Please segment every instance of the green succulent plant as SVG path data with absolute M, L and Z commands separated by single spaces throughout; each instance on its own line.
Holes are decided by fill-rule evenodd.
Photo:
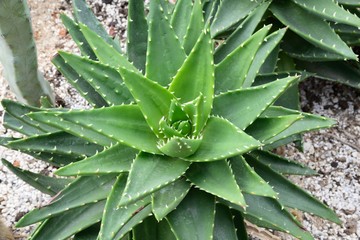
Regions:
M 54 103 L 54 96 L 48 82 L 44 79 L 42 74 L 38 70 L 37 56 L 35 42 L 33 38 L 29 9 L 26 0 L 2 0 L 0 3 L 0 62 L 3 66 L 3 71 L 4 77 L 8 82 L 11 89 L 14 93 L 18 101 L 35 106 L 40 106 L 41 97 L 46 97 L 50 103 Z
M 20 139 L 2 137 L 0 143 L 9 148 L 16 149 L 59 167 L 55 174 L 69 178 L 52 178 L 20 169 L 3 160 L 3 164 L 28 183 L 53 197 L 50 203 L 25 215 L 16 225 L 20 227 L 41 222 L 29 239 L 66 239 L 74 235 L 74 239 L 159 239 L 163 240 L 216 239 L 247 239 L 245 220 L 260 226 L 288 233 L 300 239 L 314 239 L 287 210 L 293 208 L 308 212 L 337 223 L 341 222 L 332 210 L 289 181 L 284 175 L 312 175 L 317 173 L 296 162 L 273 154 L 270 150 L 292 140 L 299 133 L 332 126 L 333 120 L 274 105 L 283 93 L 298 83 L 300 76 L 288 76 L 263 84 L 256 80 L 256 72 L 263 64 L 255 58 L 269 38 L 280 39 L 271 43 L 276 46 L 286 31 L 282 29 L 268 35 L 271 26 L 265 26 L 250 36 L 215 65 L 214 42 L 211 38 L 210 23 L 216 13 L 216 4 L 208 8 L 199 1 L 178 0 L 175 6 L 161 0 L 150 0 L 149 15 L 145 14 L 143 1 L 129 0 L 127 53 L 123 54 L 118 43 L 109 37 L 82 0 L 73 0 L 75 21 L 65 15 L 61 18 L 84 56 L 61 52 L 52 60 L 59 70 L 93 107 L 84 111 L 59 108 L 35 108 L 7 100 L 2 101 L 5 111 L 4 126 L 26 135 Z M 246 86 L 255 81 L 259 86 Z
M 226 38 L 225 44 L 240 43 L 255 31 L 260 23 L 273 24 L 272 32 L 285 26 L 289 28 L 280 46 L 271 50 L 266 58 L 265 65 L 259 73 L 270 73 L 283 71 L 306 70 L 316 75 L 316 77 L 341 83 L 356 88 L 360 88 L 359 75 L 360 77 L 358 57 L 350 47 L 360 46 L 360 22 L 359 1 L 344 1 L 322 0 L 317 1 L 305 0 L 274 0 L 270 1 L 252 0 L 237 1 L 233 0 L 208 0 L 206 4 L 218 4 L 218 10 L 211 27 L 212 38 Z M 220 60 L 233 48 L 228 46 L 224 50 L 221 46 L 216 54 L 215 60 Z

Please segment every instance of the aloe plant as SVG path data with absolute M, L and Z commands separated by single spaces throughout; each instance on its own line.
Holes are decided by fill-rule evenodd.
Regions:
M 350 47 L 359 46 L 360 26 L 359 1 L 343 1 L 321 0 L 317 1 L 305 0 L 290 0 L 258 1 L 247 0 L 243 1 L 223 0 L 219 5 L 217 0 L 207 0 L 207 4 L 218 4 L 218 10 L 211 27 L 212 38 L 226 38 L 225 44 L 234 42 L 241 43 L 246 36 L 253 33 L 261 22 L 272 23 L 274 31 L 285 26 L 289 28 L 280 46 L 270 52 L 260 72 L 269 74 L 273 72 L 303 70 L 313 73 L 316 77 L 341 83 L 356 88 L 360 88 L 358 57 Z M 217 59 L 221 59 L 224 51 L 220 46 Z M 229 52 L 233 47 L 227 46 Z
M 2 0 L 0 3 L 0 61 L 3 66 L 3 71 L 4 77 L 8 82 L 11 89 L 14 93 L 18 101 L 35 106 L 40 106 L 41 97 L 47 97 L 50 102 L 54 104 L 54 97 L 49 84 L 43 77 L 42 73 L 38 72 L 37 56 L 35 43 L 33 37 L 29 9 L 26 0 Z
M 93 109 L 79 110 L 56 108 L 35 108 L 7 100 L 2 101 L 5 111 L 4 123 L 6 127 L 24 133 L 24 139 L 1 138 L 0 144 L 24 152 L 58 167 L 56 174 L 67 178 L 52 178 L 20 169 L 3 160 L 3 164 L 28 183 L 53 197 L 48 205 L 30 212 L 17 223 L 18 228 L 40 222 L 30 239 L 66 239 L 74 235 L 74 239 L 182 239 L 247 239 L 245 220 L 260 226 L 286 232 L 300 239 L 314 239 L 287 209 L 293 208 L 308 212 L 337 223 L 341 222 L 332 210 L 288 180 L 284 175 L 312 175 L 317 173 L 296 162 L 273 154 L 270 150 L 303 132 L 333 126 L 334 120 L 273 105 L 283 93 L 298 83 L 300 75 L 289 76 L 253 87 L 245 85 L 255 80 L 246 78 L 263 64 L 256 59 L 270 38 L 282 38 L 286 29 L 269 34 L 270 26 L 265 26 L 249 37 L 215 65 L 214 44 L 210 31 L 210 22 L 216 12 L 216 5 L 212 5 L 204 13 L 201 1 L 178 0 L 175 7 L 164 1 L 152 0 L 146 17 L 143 1 L 129 0 L 127 54 L 121 53 L 117 43 L 107 35 L 83 0 L 73 0 L 75 20 L 63 15 L 63 21 L 84 56 L 61 52 L 53 59 L 54 64 L 92 105 Z

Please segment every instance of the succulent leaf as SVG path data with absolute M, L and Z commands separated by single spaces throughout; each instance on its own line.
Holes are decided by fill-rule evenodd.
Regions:
M 171 16 L 171 25 L 173 28 L 181 44 L 183 45 L 184 40 L 186 33 L 186 31 L 189 25 L 191 16 L 192 8 L 192 3 L 191 1 L 183 0 L 177 0 L 176 3 L 173 14 Z
M 336 1 L 340 4 L 352 6 L 360 6 L 360 3 L 356 0 L 338 0 Z
M 160 153 L 156 145 L 157 139 L 156 137 L 147 124 L 138 106 L 134 105 L 122 105 L 120 106 L 116 106 L 98 109 L 73 111 L 65 113 L 58 113 L 58 117 L 76 124 L 80 127 L 86 128 L 91 130 L 90 133 L 84 131 L 80 128 L 71 133 L 84 138 L 93 138 L 92 131 L 98 134 L 104 135 L 119 142 L 140 150 L 152 153 Z M 48 118 L 49 114 L 44 113 L 42 114 L 37 114 L 38 118 Z M 64 125 L 62 120 L 57 123 L 52 122 L 52 124 Z M 32 115 L 34 118 L 35 114 Z
M 64 59 L 58 54 L 54 57 L 53 56 L 52 62 L 57 68 L 61 73 L 84 98 L 91 104 L 95 107 L 99 107 L 108 106 L 107 102 L 104 99 L 90 84 L 88 81 L 87 81 L 75 71 L 72 67 L 68 65 Z
M 100 224 L 97 223 L 81 231 L 74 235 L 73 240 L 96 240 L 97 238 L 100 227 Z
M 73 122 L 64 120 L 63 118 L 59 117 L 60 112 L 42 112 L 40 113 L 30 113 L 31 118 L 35 119 L 35 120 L 51 126 L 59 129 L 79 137 L 87 140 L 90 142 L 104 146 L 109 146 L 115 143 L 115 140 L 89 127 L 83 126 Z
M 234 227 L 233 217 L 229 209 L 225 206 L 220 204 L 216 204 L 215 224 L 214 225 L 214 240 L 225 240 L 223 239 L 232 240 L 238 240 L 235 225 Z
M 61 17 L 62 22 L 73 39 L 79 48 L 82 54 L 83 55 L 87 56 L 91 59 L 95 60 L 97 59 L 91 47 L 82 33 L 80 28 L 76 21 L 73 20 L 66 15 L 65 14 L 61 14 L 60 19 Z
M 345 62 L 317 62 L 309 63 L 301 61 L 296 61 L 297 65 L 302 68 L 308 71 L 316 73 L 316 76 L 323 79 L 339 82 L 346 85 L 353 87 L 358 88 L 360 87 L 360 83 L 359 79 L 360 75 L 360 66 L 358 63 L 354 63 L 350 64 Z
M 90 45 L 92 49 L 101 63 L 107 65 L 114 68 L 123 67 L 136 71 L 140 71 L 130 63 L 124 55 L 119 52 L 114 50 L 115 47 L 107 42 L 95 32 L 93 31 L 87 26 L 83 24 L 79 24 L 81 30 L 84 36 Z
M 70 157 L 81 158 L 88 156 L 94 155 L 96 152 L 101 151 L 103 147 L 86 141 L 80 138 L 74 136 L 65 132 L 55 132 L 55 133 L 33 136 L 23 139 L 9 142 L 7 145 L 12 148 L 22 150 L 22 149 L 26 150 L 30 149 L 33 151 L 54 153 L 55 154 L 60 154 L 69 155 Z
M 119 70 L 127 87 L 128 87 L 135 100 L 151 129 L 158 137 L 162 136 L 160 133 L 160 128 L 159 124 L 161 119 L 169 114 L 170 107 L 172 101 L 176 100 L 175 96 L 166 89 L 157 83 L 149 79 L 138 73 L 130 71 L 121 67 Z
M 121 52 L 120 48 L 108 34 L 104 28 L 93 13 L 86 4 L 85 0 L 74 0 L 73 2 L 74 14 L 75 17 L 77 22 L 85 25 L 90 29 L 95 32 L 98 36 L 109 44 L 115 49 L 119 52 Z
M 242 1 L 234 0 L 223 0 L 220 4 L 219 8 L 213 22 L 211 26 L 211 36 L 214 37 L 221 34 L 228 29 L 232 27 L 242 19 L 246 17 L 250 12 L 258 6 L 263 1 L 251 0 L 246 0 Z
M 193 163 L 189 169 L 186 173 L 186 177 L 194 184 L 199 188 L 213 195 L 224 199 L 235 204 L 245 207 L 246 204 L 243 196 L 230 167 L 226 160 L 222 160 L 209 163 Z
M 163 152 L 165 155 L 173 157 L 185 158 L 192 155 L 193 154 L 197 151 L 200 146 L 202 142 L 202 138 L 187 138 L 173 137 L 165 141 L 160 141 L 158 142 L 158 146 L 159 150 Z
M 247 203 L 252 203 L 246 208 L 246 212 L 238 206 L 228 203 L 230 207 L 242 212 L 245 219 L 261 227 L 264 227 L 280 231 L 286 232 L 300 239 L 314 239 L 309 233 L 302 229 L 301 225 L 297 222 L 295 218 L 281 205 L 274 199 L 266 197 L 259 196 L 247 194 L 244 194 Z
M 160 221 L 176 208 L 184 198 L 190 189 L 190 183 L 181 177 L 180 179 L 164 187 L 157 191 L 152 194 L 152 211 L 156 219 L 156 220 Z
M 269 139 L 276 136 L 288 128 L 294 123 L 299 120 L 303 118 L 301 115 L 287 115 L 283 116 L 271 117 L 260 118 L 256 119 L 250 126 L 246 128 L 245 132 L 261 142 L 265 142 Z
M 126 186 L 121 199 L 119 206 L 125 206 L 150 194 L 164 186 L 168 185 L 178 179 L 189 167 L 191 163 L 182 160 L 165 156 L 157 155 L 150 154 L 142 152 L 135 159 L 132 165 L 127 182 Z
M 146 64 L 146 77 L 158 83 L 163 86 L 167 86 L 171 82 L 171 78 L 175 76 L 185 59 L 186 55 L 174 30 L 170 24 L 169 20 L 165 14 L 163 9 L 160 5 L 158 0 L 152 0 L 150 3 L 150 12 L 148 16 L 149 30 Z M 158 63 L 162 63 L 160 68 Z
M 273 1 L 270 7 L 270 9 L 273 13 L 284 25 L 289 26 L 290 29 L 308 41 L 319 47 L 341 55 L 346 59 L 352 59 L 356 60 L 357 57 L 352 51 L 340 38 L 329 25 L 323 19 L 308 12 L 301 7 L 291 1 L 282 1 Z M 310 26 L 307 22 L 313 22 Z M 307 19 L 307 21 L 303 21 L 303 19 Z
M 41 174 L 34 173 L 14 166 L 9 162 L 4 159 L 1 159 L 2 164 L 5 166 L 12 172 L 17 176 L 30 185 L 42 192 L 46 194 L 48 194 L 52 196 L 58 193 L 59 192 L 74 180 L 71 179 L 57 178 L 45 176 Z
M 251 37 L 259 23 L 260 23 L 263 16 L 270 4 L 270 2 L 263 2 L 248 15 L 234 31 L 225 41 L 225 42 L 218 47 L 215 51 L 214 56 L 214 60 L 216 64 L 220 63 L 221 61 L 238 47 Z
M 214 100 L 213 110 L 212 114 L 218 115 L 227 119 L 239 128 L 243 130 L 256 120 L 261 114 L 264 111 L 289 87 L 298 80 L 297 76 L 293 77 L 289 77 L 266 84 L 255 87 L 227 92 L 216 96 Z
M 215 201 L 214 197 L 206 193 L 196 189 L 192 189 L 178 207 L 166 217 L 169 223 L 171 228 L 175 235 L 177 239 L 209 240 L 212 239 L 213 232 L 214 226 L 213 226 L 215 215 Z
M 264 65 L 266 60 L 267 60 L 276 48 L 279 44 L 285 34 L 286 30 L 285 28 L 279 30 L 272 33 L 264 39 L 263 43 L 260 46 L 256 54 L 248 71 L 245 79 L 242 86 L 244 88 L 250 87 L 253 83 L 256 77 Z M 275 52 L 275 60 L 273 64 L 274 68 L 277 62 L 277 52 Z
M 292 0 L 293 2 L 302 7 L 308 11 L 312 13 L 320 16 L 323 17 L 328 20 L 331 21 L 338 23 L 342 23 L 350 25 L 357 27 L 360 27 L 360 18 L 341 7 L 334 1 L 322 0 L 313 1 L 311 0 Z
M 275 191 L 279 193 L 279 202 L 285 206 L 297 209 L 311 213 L 339 224 L 341 224 L 340 220 L 335 213 L 322 203 L 303 190 L 301 189 L 281 175 L 272 170 L 271 168 L 257 161 L 254 161 L 252 157 L 247 157 L 248 162 L 253 168 L 254 166 L 255 171 L 273 186 Z
M 229 159 L 229 165 L 237 183 L 242 191 L 246 193 L 274 198 L 277 199 L 277 194 L 272 188 L 272 187 L 263 180 L 248 164 L 242 156 L 237 156 Z
M 144 1 L 129 1 L 128 10 L 128 14 L 127 37 L 127 52 L 128 60 L 133 63 L 134 66 L 144 73 L 145 69 L 146 57 L 147 47 L 148 31 L 147 33 L 148 28 L 145 16 Z
M 302 132 L 307 131 L 329 127 L 335 124 L 335 121 L 327 118 L 305 113 L 301 113 L 295 110 L 292 110 L 281 107 L 272 106 L 265 111 L 262 116 L 266 117 L 275 116 L 281 116 L 291 114 L 300 114 L 304 117 L 293 124 L 288 128 L 283 131 L 277 135 L 265 141 L 266 149 L 270 149 L 277 146 L 277 142 L 290 136 L 298 134 Z M 283 145 L 283 143 L 280 144 Z
M 63 239 L 67 239 L 73 235 L 101 220 L 102 213 L 104 209 L 105 200 L 94 203 L 92 203 L 69 210 L 65 212 L 58 216 L 53 217 L 43 222 L 35 231 L 30 238 L 32 240 Z M 68 220 L 71 219 L 71 221 Z
M 226 92 L 233 90 L 240 89 L 247 76 L 249 70 L 252 63 L 253 58 L 258 50 L 266 35 L 270 29 L 271 26 L 265 26 L 237 48 L 232 52 L 223 60 L 216 66 L 215 71 L 215 93 Z
M 118 207 L 125 187 L 126 186 L 127 176 L 126 174 L 120 174 L 117 179 L 109 195 L 106 203 L 105 210 L 103 213 L 103 218 L 99 235 L 100 240 L 107 240 L 120 239 L 126 233 L 124 233 L 119 236 L 119 232 L 130 219 L 138 214 L 138 211 L 143 210 L 144 207 L 148 206 L 151 200 L 150 197 L 145 198 L 138 201 L 132 204 L 122 207 Z M 117 238 L 114 236 L 118 236 Z
M 196 44 L 201 34 L 202 30 L 204 30 L 204 22 L 201 3 L 200 0 L 194 0 L 193 3 L 189 24 L 186 30 L 186 34 L 184 37 L 183 44 L 185 52 L 188 56 L 190 54 L 193 48 Z
M 196 123 L 194 126 L 194 136 L 198 135 L 203 128 L 210 114 L 212 106 L 214 91 L 214 68 L 212 52 L 213 52 L 213 44 L 208 30 L 204 30 L 198 41 L 169 86 L 169 91 L 173 93 L 179 100 L 182 103 L 190 102 L 202 95 L 203 99 L 201 105 L 201 114 L 199 113 L 196 118 Z M 190 89 L 189 86 L 193 86 Z
M 132 162 L 135 158 L 138 150 L 131 148 L 121 144 L 117 144 L 105 150 L 90 157 L 85 159 L 65 166 L 57 170 L 56 173 L 57 175 L 64 176 L 93 175 L 114 173 L 129 172 Z
M 59 52 L 60 56 L 69 64 L 74 67 L 72 68 L 95 89 L 107 103 L 109 105 L 113 105 L 128 104 L 134 101 L 129 91 L 124 84 L 119 73 L 114 69 L 110 67 L 89 59 L 72 54 L 67 53 L 63 52 Z
M 99 234 L 99 239 L 103 240 L 107 240 L 120 239 L 127 233 L 125 232 L 119 233 L 124 226 L 129 222 L 129 220 L 135 216 L 147 206 L 149 206 L 151 200 L 150 197 L 145 198 L 138 201 L 132 204 L 130 204 L 124 207 L 118 207 L 122 195 L 126 184 L 127 176 L 126 174 L 120 174 L 117 179 L 110 193 L 106 204 L 100 231 Z
M 226 119 L 221 118 L 217 117 L 210 117 L 204 130 L 202 134 L 203 138 L 200 145 L 198 149 L 194 154 L 184 158 L 184 160 L 194 162 L 204 162 L 220 160 L 237 155 L 247 152 L 260 146 L 261 144 L 256 140 L 242 131 Z
M 115 181 L 115 176 L 111 174 L 101 176 L 81 177 L 74 181 L 60 192 L 60 193 L 51 204 L 39 209 L 36 209 L 29 213 L 19 220 L 17 224 L 18 227 L 22 226 L 26 226 L 60 214 L 71 209 L 78 207 L 101 200 L 105 199 L 109 193 L 111 188 Z
M 281 174 L 302 175 L 315 175 L 318 173 L 317 172 L 307 167 L 302 165 L 299 163 L 279 156 L 270 152 L 258 150 L 250 152 L 249 154 L 250 156 L 258 161 L 274 170 L 276 172 Z

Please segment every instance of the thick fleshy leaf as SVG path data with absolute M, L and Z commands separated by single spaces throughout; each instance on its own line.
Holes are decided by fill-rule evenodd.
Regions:
M 275 198 L 277 198 L 277 193 L 273 190 L 271 186 L 266 183 L 252 168 L 248 165 L 243 157 L 240 155 L 229 159 L 229 163 L 234 176 L 236 181 L 240 188 L 243 192 L 255 195 L 265 196 Z
M 271 55 L 274 50 L 276 51 L 276 47 L 280 45 L 279 44 L 283 37 L 286 31 L 286 28 L 285 28 L 274 32 L 265 38 L 263 42 L 260 46 L 253 60 L 250 68 L 247 73 L 246 77 L 242 86 L 244 88 L 251 87 L 256 77 L 257 76 L 264 65 L 264 64 L 268 59 Z M 277 52 L 275 52 L 275 60 L 273 64 L 274 68 L 277 61 Z
M 340 61 L 334 62 L 314 62 L 310 63 L 301 61 L 296 61 L 297 66 L 310 72 L 314 72 L 318 78 L 320 78 L 332 81 L 339 82 L 339 83 L 351 86 L 351 87 L 360 88 L 360 66 L 358 63 L 338 62 Z
M 226 92 L 230 90 L 235 90 L 241 88 L 246 78 L 251 65 L 255 55 L 260 46 L 264 39 L 270 29 L 270 26 L 265 26 L 251 37 L 247 41 L 240 45 L 215 67 L 215 93 Z
M 266 151 L 256 150 L 257 151 L 252 151 L 249 155 L 254 158 L 258 161 L 266 165 L 278 173 L 282 174 L 299 175 L 315 175 L 318 173 L 317 172 L 297 162 L 287 159 Z
M 38 240 L 61 239 L 67 239 L 73 235 L 94 224 L 101 220 L 102 213 L 104 209 L 105 200 L 96 203 L 92 203 L 73 209 L 67 211 L 58 216 L 53 217 L 43 222 L 34 232 L 31 237 L 32 240 Z M 68 220 L 71 219 L 71 221 Z
M 212 52 L 213 52 L 213 45 L 208 31 L 204 31 L 195 46 L 169 86 L 169 91 L 174 93 L 177 98 L 180 98 L 180 102 L 184 103 L 192 101 L 202 95 L 203 99 L 201 106 L 200 112 L 196 117 L 197 120 L 194 126 L 195 130 L 194 134 L 196 135 L 201 131 L 207 120 L 211 111 L 214 91 L 214 68 Z
M 62 22 L 71 36 L 71 37 L 77 45 L 81 52 L 81 54 L 91 59 L 96 60 L 96 55 L 95 55 L 86 39 L 82 33 L 78 24 L 73 20 L 66 15 L 65 14 L 61 14 L 60 19 L 61 17 Z
M 58 53 L 56 56 L 52 58 L 52 62 L 61 73 L 74 88 L 91 104 L 95 107 L 99 107 L 108 106 L 107 102 L 104 99 L 90 84 L 88 81 L 87 81 L 77 72 L 69 65 L 66 62 Z
M 97 152 L 103 150 L 102 146 L 91 143 L 85 140 L 72 135 L 65 132 L 57 132 L 53 133 L 34 136 L 22 139 L 8 143 L 7 145 L 12 148 L 22 150 L 30 150 L 36 152 L 46 152 L 56 154 L 60 154 L 67 155 L 80 159 L 85 157 L 94 155 Z
M 310 61 L 312 63 L 318 61 L 331 61 L 342 60 L 344 59 L 343 55 L 321 48 L 307 41 L 300 37 L 296 34 L 290 31 L 288 31 L 281 46 L 284 51 L 291 57 L 302 60 L 306 61 Z
M 133 237 L 134 239 L 149 240 L 159 239 L 158 232 L 157 233 L 158 221 L 153 217 L 149 217 L 145 219 L 144 220 L 141 224 L 140 224 L 136 226 L 133 230 Z
M 27 214 L 22 218 L 21 218 L 17 224 L 18 227 L 26 226 L 35 223 L 53 216 L 56 216 L 68 210 L 104 199 L 107 197 L 113 184 L 115 180 L 115 175 L 111 174 L 107 174 L 109 175 L 90 177 L 81 177 L 74 181 L 63 190 L 61 192 L 55 199 L 52 203 L 48 205 L 38 209 L 36 209 Z
M 87 140 L 90 142 L 104 146 L 109 146 L 115 142 L 115 140 L 97 131 L 69 121 L 64 120 L 63 118 L 59 117 L 59 112 L 43 112 L 39 113 L 34 113 L 28 114 L 35 120 L 59 129 L 69 133 Z
M 272 170 L 271 168 L 257 161 L 254 161 L 252 157 L 247 157 L 247 160 L 252 167 L 254 167 L 255 171 L 273 186 L 275 191 L 279 193 L 279 202 L 285 206 L 297 209 L 311 213 L 336 223 L 341 224 L 341 221 L 331 209 L 291 182 L 281 175 Z
M 176 100 L 175 96 L 166 89 L 157 83 L 145 77 L 139 73 L 127 70 L 128 69 L 121 68 L 119 70 L 123 78 L 126 85 L 135 99 L 152 131 L 157 135 L 161 136 L 160 132 L 160 128 L 159 124 L 161 119 L 169 114 L 170 105 L 172 101 Z
M 101 63 L 109 66 L 115 68 L 122 67 L 136 71 L 139 71 L 135 66 L 130 63 L 124 55 L 117 51 L 116 51 L 114 46 L 108 43 L 102 38 L 88 27 L 86 25 L 80 24 L 79 25 L 83 34 L 90 45 L 92 49 Z
M 217 13 L 213 22 L 211 26 L 211 32 L 212 38 L 224 32 L 233 26 L 246 16 L 263 1 L 244 0 L 240 1 L 236 0 L 223 0 L 220 5 Z
M 185 50 L 185 53 L 188 54 L 192 51 L 193 48 L 196 44 L 199 38 L 202 31 L 203 30 L 205 30 L 202 8 L 200 0 L 194 0 L 192 5 L 192 9 L 190 17 L 189 25 L 186 29 L 186 34 L 184 37 L 183 45 Z
M 331 21 L 338 23 L 342 23 L 350 25 L 357 27 L 360 27 L 360 18 L 341 7 L 334 1 L 322 0 L 318 0 L 314 1 L 310 0 L 291 0 L 294 2 L 298 5 L 304 8 L 305 10 Z
M 146 64 L 146 77 L 158 83 L 163 86 L 167 86 L 175 75 L 183 63 L 186 57 L 185 53 L 176 34 L 159 3 L 159 0 L 152 0 L 150 3 L 150 12 L 148 16 L 149 30 L 148 46 Z
M 165 156 L 160 155 L 156 155 L 145 153 L 140 153 L 135 160 L 130 170 L 128 181 L 121 200 L 119 206 L 123 206 L 133 202 L 144 197 L 161 188 L 173 182 L 177 179 L 183 175 L 190 165 L 190 163 L 182 160 Z
M 62 176 L 87 175 L 98 175 L 112 173 L 118 173 L 125 172 L 129 171 L 133 160 L 135 159 L 138 150 L 119 144 L 117 144 L 101 152 L 83 160 L 75 163 L 72 163 L 61 168 L 56 171 L 56 174 Z
M 110 193 L 103 213 L 103 217 L 101 227 L 99 234 L 100 239 L 107 240 L 120 239 L 122 236 L 115 238 L 119 232 L 130 219 L 138 214 L 145 207 L 149 205 L 151 200 L 149 197 L 141 200 L 129 205 L 122 207 L 118 207 L 123 192 L 126 184 L 127 178 L 127 174 L 120 174 L 117 179 Z M 120 234 L 125 235 L 126 233 Z
M 206 193 L 196 189 L 192 189 L 181 203 L 176 209 L 165 218 L 169 221 L 170 226 L 177 238 L 183 240 L 187 239 L 198 240 L 208 240 L 212 239 L 213 231 L 214 227 L 215 211 L 215 201 L 214 197 Z
M 360 6 L 360 2 L 359 2 L 356 0 L 337 0 L 337 2 L 344 5 L 355 6 Z
M 97 239 L 100 228 L 100 224 L 97 223 L 85 229 L 80 232 L 77 233 L 73 238 L 73 240 L 95 240 Z
M 173 14 L 171 16 L 171 24 L 181 44 L 183 44 L 187 29 L 189 25 L 191 16 L 192 8 L 192 2 L 187 0 L 177 0 Z
M 343 55 L 344 59 L 355 59 L 356 61 L 357 57 L 352 51 L 340 38 L 333 30 L 329 25 L 329 24 L 319 17 L 314 15 L 291 1 L 283 0 L 278 0 L 271 3 L 270 9 L 273 13 L 284 25 L 289 26 L 290 29 L 295 32 L 308 41 L 319 47 L 341 55 Z M 308 21 L 304 21 L 305 18 Z M 308 24 L 310 22 L 313 24 Z
M 232 172 L 232 170 L 226 160 L 207 163 L 193 163 L 189 169 L 186 173 L 186 177 L 194 184 L 201 189 L 213 195 L 224 199 L 233 203 L 244 207 L 246 204 L 244 198 Z
M 310 240 L 314 239 L 311 234 L 302 229 L 301 225 L 297 221 L 281 204 L 279 204 L 277 200 L 270 198 L 247 194 L 244 194 L 247 203 L 250 203 L 246 209 L 246 211 L 238 206 L 229 204 L 233 208 L 243 213 L 244 218 L 260 227 L 263 227 L 285 232 L 290 234 L 300 239 Z
M 6 112 L 4 121 L 5 120 L 6 120 L 6 115 L 8 114 L 20 121 L 24 127 L 25 127 L 30 130 L 31 127 L 31 132 L 35 133 L 40 134 L 44 132 L 55 132 L 59 130 L 42 123 L 35 120 L 28 116 L 27 115 L 28 113 L 37 112 L 43 111 L 43 109 L 37 108 L 19 103 L 17 102 L 6 99 L 1 100 L 1 104 Z M 37 132 L 36 129 L 40 129 Z M 3 123 L 6 124 L 6 121 Z
M 264 142 L 269 139 L 279 134 L 289 127 L 294 123 L 297 121 L 302 119 L 302 115 L 284 115 L 286 116 L 281 116 L 261 118 L 257 118 L 250 126 L 246 128 L 245 132 L 261 142 Z
M 214 98 L 213 114 L 218 115 L 227 119 L 238 127 L 243 130 L 259 117 L 260 114 L 264 111 L 287 89 L 295 82 L 299 79 L 296 75 L 293 77 L 289 77 L 282 79 L 266 84 L 255 87 L 234 91 L 218 95 Z
M 158 146 L 159 150 L 161 150 L 165 155 L 173 157 L 185 158 L 195 153 L 201 144 L 202 140 L 201 138 L 184 138 L 174 137 L 170 139 L 165 140 L 167 141 L 166 142 L 162 141 L 159 141 Z
M 148 126 L 138 106 L 134 105 L 122 105 L 120 106 L 115 106 L 106 108 L 87 110 L 72 111 L 65 113 L 59 113 L 57 117 L 71 122 L 100 134 L 107 136 L 119 142 L 140 150 L 152 153 L 160 153 L 156 145 L 157 139 L 155 135 Z M 84 138 L 91 137 L 87 132 L 82 131 L 78 132 L 79 129 L 64 129 L 73 134 Z M 51 124 L 62 126 L 63 122 L 58 120 L 60 122 L 58 123 L 51 122 Z M 36 115 L 47 119 L 49 114 L 44 114 L 40 115 Z
M 48 194 L 52 196 L 58 193 L 59 192 L 74 180 L 70 179 L 60 178 L 55 178 L 46 176 L 28 171 L 14 166 L 9 162 L 4 159 L 1 159 L 2 164 L 5 166 L 18 177 L 30 185 L 42 192 L 46 194 Z
M 258 25 L 260 23 L 265 12 L 269 6 L 270 2 L 264 2 L 250 13 L 246 18 L 237 28 L 225 41 L 224 43 L 219 46 L 216 50 L 214 54 L 214 60 L 216 64 L 220 63 L 223 59 L 249 38 L 250 38 L 253 33 Z
M 282 116 L 292 114 L 296 114 L 301 115 L 304 117 L 297 121 L 288 128 L 283 131 L 279 134 L 274 137 L 270 138 L 264 142 L 266 144 L 265 149 L 271 149 L 277 146 L 277 142 L 281 140 L 285 139 L 293 135 L 308 131 L 329 127 L 337 123 L 333 120 L 328 118 L 317 116 L 312 114 L 302 113 L 298 111 L 276 106 L 272 106 L 265 111 L 262 115 L 264 117 Z
M 238 240 L 233 220 L 233 217 L 231 213 L 229 208 L 223 205 L 217 203 L 216 208 L 215 220 L 214 229 L 214 234 L 213 239 L 216 240 Z
M 84 24 L 93 31 L 100 37 L 109 44 L 115 49 L 119 52 L 121 52 L 120 48 L 108 34 L 102 25 L 97 19 L 96 17 L 89 8 L 84 0 L 74 0 L 73 3 L 74 11 L 74 15 L 78 23 L 80 23 Z
M 168 185 L 153 193 L 152 198 L 152 210 L 154 215 L 159 222 L 165 217 L 179 205 L 190 189 L 190 183 L 185 180 L 182 178 Z
M 242 131 L 234 125 L 225 119 L 217 117 L 210 117 L 206 126 L 202 134 L 203 138 L 201 143 L 197 151 L 192 155 L 183 159 L 185 160 L 195 162 L 203 162 L 219 160 L 224 159 L 253 150 L 255 148 L 259 147 L 261 144 L 256 140 Z
M 146 57 L 147 46 L 148 34 L 148 29 L 147 22 L 145 16 L 144 1 L 129 1 L 128 10 L 127 38 L 127 54 L 129 61 L 133 63 L 134 66 L 144 73 L 145 69 Z
M 67 63 L 71 65 L 73 69 L 95 89 L 107 103 L 109 105 L 113 105 L 128 104 L 134 101 L 129 91 L 124 84 L 119 73 L 111 67 L 101 64 L 98 62 L 82 57 L 76 55 L 63 52 L 58 52 L 61 56 Z
M 233 210 L 232 209 L 233 218 L 233 222 L 235 226 L 236 230 L 236 232 L 238 240 L 248 240 L 249 238 L 246 227 L 244 219 L 242 215 L 239 211 Z

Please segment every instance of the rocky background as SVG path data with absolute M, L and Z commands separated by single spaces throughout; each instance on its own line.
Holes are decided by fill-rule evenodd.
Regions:
M 318 176 L 308 177 L 291 177 L 294 181 L 335 210 L 343 222 L 341 226 L 321 220 L 320 218 L 294 211 L 293 214 L 302 221 L 305 227 L 313 234 L 316 239 L 333 240 L 337 239 L 356 240 L 360 238 L 360 169 L 360 91 L 344 86 L 314 79 L 309 79 L 301 84 L 301 99 L 303 111 L 317 114 L 336 119 L 338 123 L 334 128 L 305 134 L 304 139 L 304 152 L 300 152 L 291 145 L 277 149 L 278 152 L 309 166 L 318 172 Z M 85 101 L 66 82 L 60 74 L 51 64 L 51 58 L 59 49 L 74 52 L 78 51 L 59 19 L 61 12 L 71 16 L 71 1 L 67 0 L 54 1 L 36 0 L 29 0 L 33 24 L 34 33 L 38 49 L 39 67 L 55 91 L 57 104 L 65 107 L 82 108 L 87 106 Z M 0 215 L 4 220 L 6 225 L 12 228 L 17 239 L 26 239 L 31 229 L 30 228 L 14 229 L 14 223 L 26 213 L 32 209 L 44 205 L 49 201 L 49 197 L 27 185 L 17 178 L 0 164 Z M 105 25 L 110 35 L 119 35 L 123 45 L 126 38 L 127 4 L 126 0 L 87 0 L 98 17 Z M 52 176 L 53 168 L 30 157 L 0 147 L 0 157 L 9 160 L 16 166 L 36 172 L 46 173 Z M 291 237 L 276 233 L 269 233 L 249 225 L 249 230 L 253 236 L 263 239 L 291 239 Z M 0 69 L 0 99 L 8 98 L 15 99 L 1 75 L 1 66 Z M 14 136 L 13 132 L 5 130 L 0 119 L 0 135 L 5 136 Z M 4 111 L 0 105 L 0 115 Z

